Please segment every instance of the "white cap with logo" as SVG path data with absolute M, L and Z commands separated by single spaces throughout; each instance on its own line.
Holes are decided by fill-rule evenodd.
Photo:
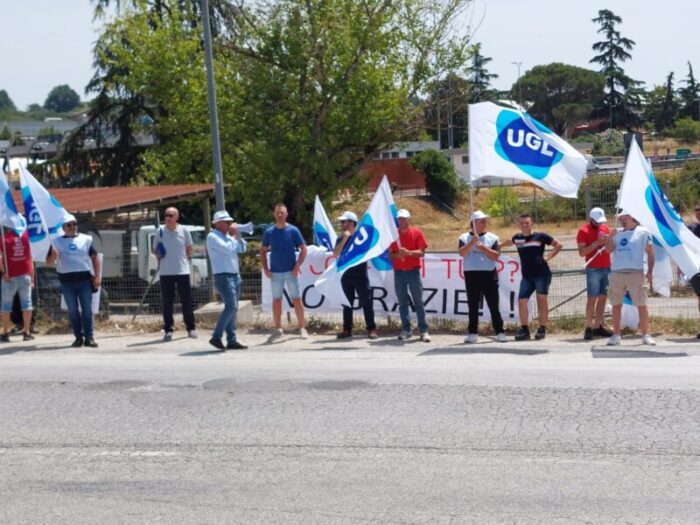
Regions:
M 397 213 L 397 217 L 400 218 L 410 219 L 412 217 L 411 216 L 410 212 L 406 209 L 399 209 Z
M 345 210 L 342 215 L 337 218 L 338 221 L 351 221 L 356 223 L 358 222 L 358 218 L 356 214 L 350 211 Z
M 604 210 L 599 207 L 593 207 L 589 213 L 589 217 L 598 223 L 606 223 L 607 221 Z

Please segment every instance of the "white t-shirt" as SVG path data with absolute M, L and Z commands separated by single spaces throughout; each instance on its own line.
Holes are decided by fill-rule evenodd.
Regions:
M 644 271 L 646 247 L 651 244 L 652 240 L 650 232 L 641 226 L 638 226 L 631 230 L 623 230 L 618 232 L 615 238 L 614 250 L 612 256 L 611 271 Z

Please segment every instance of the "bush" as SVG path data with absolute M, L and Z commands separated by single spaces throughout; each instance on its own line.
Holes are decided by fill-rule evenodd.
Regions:
M 489 193 L 482 210 L 492 217 L 512 215 L 519 213 L 520 204 L 517 195 L 513 189 L 508 187 L 495 187 L 490 189 Z
M 594 142 L 592 152 L 593 156 L 622 156 L 625 154 L 624 141 L 624 133 L 620 131 L 612 129 L 609 129 L 594 136 Z
M 690 117 L 686 117 L 678 120 L 674 123 L 673 127 L 669 129 L 668 134 L 673 138 L 685 143 L 691 143 L 700 140 L 700 122 L 696 121 Z
M 425 175 L 426 179 L 426 186 L 429 193 L 449 206 L 453 206 L 460 191 L 460 181 L 449 159 L 437 150 L 429 150 L 420 152 L 413 157 L 410 162 L 411 166 Z

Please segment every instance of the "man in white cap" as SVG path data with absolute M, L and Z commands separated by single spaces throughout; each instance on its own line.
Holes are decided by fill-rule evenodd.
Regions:
M 248 348 L 237 340 L 236 329 L 236 320 L 241 287 L 240 267 L 238 255 L 247 251 L 247 244 L 235 227 L 233 218 L 224 210 L 216 212 L 213 217 L 214 229 L 208 234 L 206 242 L 207 252 L 214 276 L 216 288 L 224 303 L 224 309 L 220 315 L 209 343 L 216 348 L 221 350 L 232 349 L 243 349 Z M 222 338 L 225 331 L 228 343 L 224 346 Z M 232 236 L 229 232 L 233 232 Z
M 341 280 L 342 287 L 346 297 L 352 306 L 356 295 L 358 297 L 359 305 L 363 311 L 369 339 L 377 339 L 374 310 L 368 274 L 367 261 L 347 269 L 344 273 Z M 358 221 L 357 215 L 350 211 L 345 211 L 338 219 L 341 225 L 341 233 L 337 238 L 333 256 L 339 257 L 351 247 L 350 240 L 355 233 Z M 353 316 L 353 307 L 343 305 L 343 331 L 337 334 L 338 339 L 352 338 Z
M 479 306 L 482 294 L 490 312 L 492 325 L 498 342 L 506 342 L 507 338 L 504 329 L 504 323 L 499 308 L 499 290 L 498 275 L 496 262 L 500 254 L 499 238 L 493 233 L 487 231 L 487 215 L 480 210 L 472 212 L 470 224 L 472 230 L 460 236 L 459 241 L 459 252 L 463 259 L 463 267 L 468 306 L 468 333 L 465 339 L 465 343 L 476 343 L 478 338 Z
M 399 311 L 402 327 L 398 339 L 403 340 L 409 339 L 412 335 L 412 331 L 409 313 L 409 295 L 417 316 L 417 322 L 421 341 L 430 342 L 423 298 L 423 287 L 421 275 L 421 260 L 425 255 L 428 244 L 422 231 L 418 228 L 411 225 L 411 213 L 404 208 L 397 211 L 399 240 L 392 243 L 389 249 L 389 256 L 393 266 L 395 291 L 399 305 Z
M 594 336 L 609 337 L 613 334 L 605 328 L 603 319 L 608 292 L 611 261 L 609 253 L 605 249 L 606 241 L 609 235 L 609 230 L 606 224 L 607 220 L 603 208 L 595 207 L 590 210 L 589 221 L 579 229 L 576 238 L 579 255 L 585 258 L 586 288 L 587 292 L 585 340 L 592 340 Z
M 612 261 L 610 279 L 610 296 L 612 307 L 613 328 L 614 332 L 606 344 L 613 347 L 621 343 L 621 315 L 626 291 L 639 312 L 639 328 L 643 335 L 642 340 L 643 344 L 652 346 L 656 344 L 654 340 L 648 332 L 649 328 L 649 316 L 646 304 L 646 292 L 644 284 L 645 255 L 647 265 L 646 278 L 650 287 L 653 280 L 653 270 L 655 259 L 651 235 L 648 230 L 638 225 L 637 221 L 624 211 L 617 216 L 623 228 L 621 231 L 613 230 L 606 241 L 605 249 L 608 254 L 612 254 Z

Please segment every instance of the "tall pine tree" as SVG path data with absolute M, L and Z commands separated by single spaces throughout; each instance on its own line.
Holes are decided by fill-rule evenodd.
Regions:
M 680 117 L 689 117 L 699 121 L 700 117 L 700 85 L 694 77 L 693 69 L 689 60 L 688 63 L 688 75 L 686 79 L 682 81 L 686 84 L 685 87 L 679 89 L 678 93 L 680 101 L 680 108 L 679 113 Z
M 469 102 L 474 103 L 486 100 L 492 100 L 494 97 L 494 92 L 491 86 L 491 80 L 498 78 L 498 74 L 489 73 L 487 66 L 493 59 L 481 54 L 481 43 L 477 43 L 470 49 L 470 56 L 469 65 L 467 69 L 467 80 L 470 84 L 469 89 L 470 89 Z

